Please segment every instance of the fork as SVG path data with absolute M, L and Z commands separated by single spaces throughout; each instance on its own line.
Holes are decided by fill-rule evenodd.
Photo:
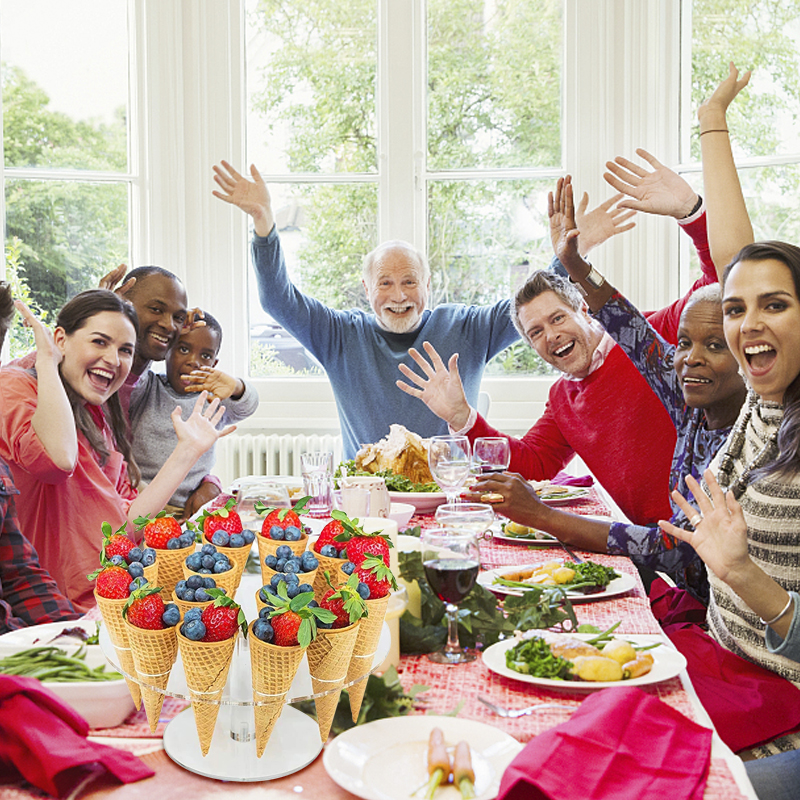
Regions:
M 526 708 L 518 709 L 509 709 L 495 704 L 483 697 L 479 696 L 476 698 L 492 711 L 499 716 L 512 719 L 531 714 L 537 711 L 549 708 L 559 708 L 573 711 L 573 707 L 566 704 L 556 703 L 541 703 Z

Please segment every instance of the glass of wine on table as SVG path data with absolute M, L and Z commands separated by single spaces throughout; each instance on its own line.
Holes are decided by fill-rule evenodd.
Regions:
M 474 440 L 472 457 L 473 461 L 473 470 L 475 474 L 500 473 L 508 469 L 510 462 L 510 448 L 508 439 L 504 437 L 480 437 Z
M 458 605 L 471 591 L 477 579 L 480 564 L 478 543 L 474 529 L 450 527 L 423 530 L 421 536 L 422 559 L 426 577 L 433 591 L 446 605 L 448 624 L 448 639 L 443 649 L 429 654 L 428 659 L 439 664 L 457 664 L 474 661 L 477 655 L 463 650 L 459 644 L 457 616 Z
M 460 491 L 469 477 L 471 469 L 471 450 L 469 440 L 466 436 L 456 435 L 443 435 L 431 437 L 428 452 L 428 461 L 430 470 L 434 479 L 446 496 L 448 504 L 458 503 Z

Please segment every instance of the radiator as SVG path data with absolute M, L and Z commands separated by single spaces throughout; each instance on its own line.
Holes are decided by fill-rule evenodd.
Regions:
M 216 460 L 214 472 L 221 480 L 223 487 L 229 486 L 235 479 L 250 475 L 301 475 L 300 456 L 303 452 L 323 450 L 333 451 L 334 457 L 334 468 L 340 463 L 342 455 L 342 435 L 240 434 L 235 433 L 217 441 L 215 452 Z

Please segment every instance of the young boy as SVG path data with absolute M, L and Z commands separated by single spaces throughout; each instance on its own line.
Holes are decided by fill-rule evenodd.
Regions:
M 183 331 L 166 355 L 166 376 L 146 370 L 133 389 L 130 405 L 130 416 L 133 444 L 133 454 L 141 471 L 143 484 L 148 483 L 155 475 L 174 448 L 176 437 L 169 415 L 178 404 L 182 408 L 191 408 L 195 401 L 194 395 L 204 389 L 209 392 L 209 399 L 215 396 L 221 399 L 226 410 L 219 427 L 224 427 L 246 418 L 254 413 L 258 405 L 257 391 L 240 379 L 232 377 L 215 368 L 222 337 L 221 327 L 215 318 L 205 312 L 205 325 Z M 214 452 L 213 447 L 198 460 L 189 474 L 170 501 L 170 511 L 183 513 L 187 501 L 214 466 Z

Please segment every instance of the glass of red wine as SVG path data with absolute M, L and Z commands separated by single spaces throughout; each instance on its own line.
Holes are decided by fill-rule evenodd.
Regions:
M 472 452 L 473 470 L 475 474 L 500 473 L 508 469 L 510 462 L 510 450 L 508 438 L 503 437 L 480 437 L 475 439 Z
M 472 662 L 477 655 L 466 651 L 459 645 L 457 616 L 458 604 L 470 593 L 477 579 L 480 563 L 478 543 L 474 529 L 454 528 L 434 528 L 422 531 L 421 538 L 422 559 L 426 577 L 433 591 L 446 605 L 448 624 L 448 640 L 442 650 L 428 654 L 428 659 L 439 664 L 455 664 Z

